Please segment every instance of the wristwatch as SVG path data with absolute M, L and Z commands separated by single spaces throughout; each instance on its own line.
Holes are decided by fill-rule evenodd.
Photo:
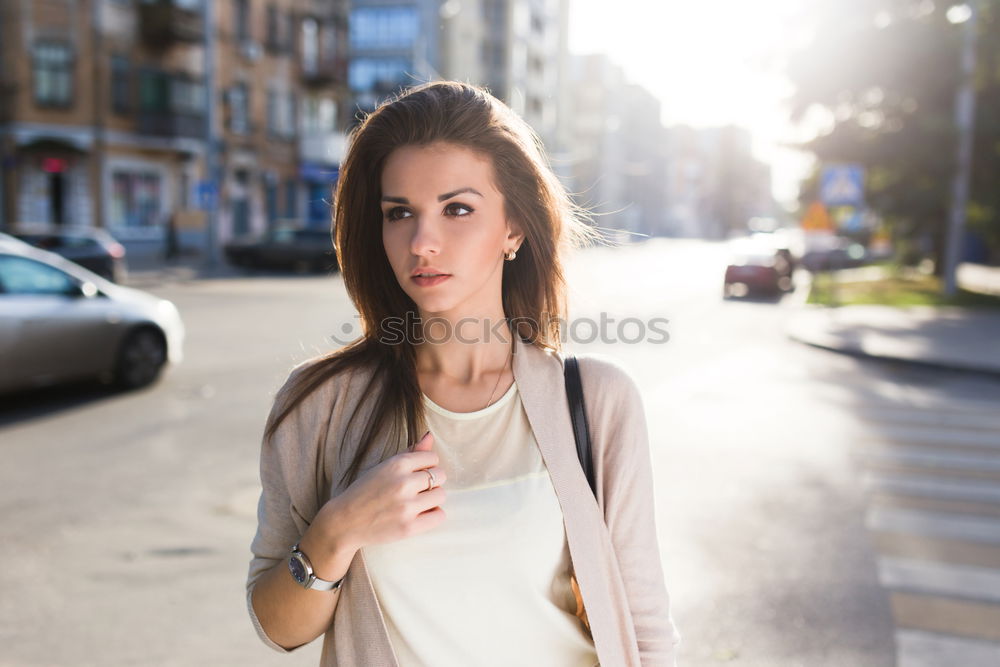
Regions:
M 346 576 L 335 582 L 324 580 L 315 576 L 313 568 L 307 556 L 299 549 L 299 545 L 297 542 L 291 549 L 291 554 L 288 560 L 288 566 L 294 580 L 306 589 L 324 591 L 339 590 Z

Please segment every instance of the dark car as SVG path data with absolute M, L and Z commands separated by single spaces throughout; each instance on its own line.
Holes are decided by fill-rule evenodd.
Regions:
M 725 271 L 723 297 L 737 295 L 742 296 L 760 293 L 774 295 L 793 289 L 793 278 L 794 262 L 788 249 L 759 244 L 743 244 L 735 247 Z
M 65 228 L 50 226 L 22 225 L 11 232 L 11 235 L 34 246 L 57 254 L 83 267 L 112 282 L 121 283 L 125 280 L 127 273 L 124 247 L 105 230 L 98 228 Z
M 860 244 L 844 238 L 835 237 L 827 240 L 822 243 L 816 242 L 803 253 L 801 262 L 802 266 L 812 273 L 858 267 L 867 263 L 869 259 L 866 249 Z
M 336 271 L 338 267 L 333 247 L 330 231 L 326 229 L 285 228 L 275 230 L 253 239 L 232 241 L 224 246 L 224 251 L 228 261 L 233 265 L 250 269 L 255 268 L 290 269 L 299 273 Z

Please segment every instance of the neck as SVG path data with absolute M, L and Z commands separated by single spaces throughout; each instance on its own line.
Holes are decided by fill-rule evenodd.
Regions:
M 441 325 L 433 326 L 425 336 L 428 340 L 416 346 L 416 368 L 419 375 L 435 377 L 462 385 L 474 385 L 488 378 L 494 379 L 512 364 L 513 334 L 502 318 L 465 318 L 459 326 L 458 331 L 452 326 L 451 331 L 455 335 L 443 336 Z

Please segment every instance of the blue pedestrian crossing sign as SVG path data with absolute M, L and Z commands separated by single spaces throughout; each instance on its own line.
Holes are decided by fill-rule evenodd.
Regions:
M 850 164 L 846 165 L 832 165 L 824 167 L 821 177 L 820 188 L 820 199 L 826 206 L 850 206 L 861 207 L 864 202 L 864 168 L 860 165 Z
M 217 206 L 218 192 L 216 185 L 213 181 L 205 180 L 197 182 L 197 197 L 199 208 L 207 211 L 212 209 Z

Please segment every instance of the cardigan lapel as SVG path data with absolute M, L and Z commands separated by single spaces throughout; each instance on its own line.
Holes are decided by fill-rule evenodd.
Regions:
M 558 353 L 524 342 L 515 333 L 515 352 L 513 362 L 513 372 L 528 420 L 547 468 L 564 516 L 564 522 L 571 559 L 591 626 L 591 632 L 601 667 L 632 663 L 632 648 L 622 645 L 621 633 L 616 633 L 615 624 L 629 623 L 628 609 L 612 574 L 617 571 L 617 563 L 606 563 L 608 555 L 613 553 L 607 528 L 596 499 L 583 472 L 576 450 L 564 381 L 562 357 Z

